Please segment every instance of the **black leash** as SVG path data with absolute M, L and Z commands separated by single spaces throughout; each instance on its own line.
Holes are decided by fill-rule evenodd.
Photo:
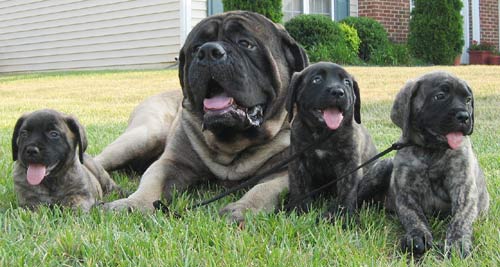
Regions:
M 288 165 L 292 161 L 296 159 L 304 153 L 312 149 L 317 147 L 331 136 L 335 132 L 328 131 L 317 139 L 301 149 L 288 158 L 281 162 L 277 165 L 265 172 L 250 178 L 246 178 L 242 183 L 219 194 L 209 199 L 196 204 L 190 206 L 185 209 L 190 210 L 205 206 L 251 185 L 268 176 L 279 171 Z M 159 200 L 152 203 L 155 209 L 163 211 L 165 213 L 169 213 L 168 207 Z M 178 217 L 178 214 L 174 214 L 174 216 Z
M 379 153 L 370 159 L 349 172 L 336 179 L 335 179 L 308 193 L 303 196 L 293 203 L 289 203 L 282 209 L 286 210 L 300 203 L 306 199 L 315 195 L 339 181 L 344 179 L 358 170 L 370 164 L 376 160 L 391 152 L 395 150 L 399 150 L 405 147 L 413 145 L 409 143 L 393 143 L 390 147 Z

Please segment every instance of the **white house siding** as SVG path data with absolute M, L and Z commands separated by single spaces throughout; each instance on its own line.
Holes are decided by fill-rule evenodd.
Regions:
M 357 17 L 358 17 L 358 0 L 350 0 L 350 16 Z
M 107 69 L 164 67 L 173 64 L 175 58 L 178 54 L 180 38 L 179 0 L 138 0 L 134 1 L 120 0 L 11 0 L 0 2 L 0 73 L 9 72 L 42 71 L 68 69 Z
M 191 23 L 192 27 L 193 27 L 203 19 L 207 17 L 207 1 L 205 0 L 192 0 L 192 11 L 191 16 L 192 14 Z

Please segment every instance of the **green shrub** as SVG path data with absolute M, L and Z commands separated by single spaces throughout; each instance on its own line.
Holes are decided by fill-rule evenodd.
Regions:
M 355 30 L 347 25 L 343 26 L 327 17 L 322 15 L 300 15 L 293 18 L 285 24 L 285 27 L 292 37 L 305 48 L 311 62 L 324 61 L 330 61 L 342 64 L 351 64 L 358 63 L 356 46 L 359 46 L 359 39 Z
M 390 44 L 383 49 L 373 51 L 370 59 L 369 63 L 375 65 L 388 65 L 392 66 L 405 65 L 412 65 L 414 61 L 411 56 L 407 45 L 403 44 L 396 44 L 388 43 Z
M 412 16 L 410 22 L 410 30 L 408 42 L 410 49 L 414 56 L 432 64 L 452 64 L 456 56 L 460 54 L 464 45 L 463 34 L 463 24 L 462 17 L 460 13 L 462 6 L 462 0 L 446 0 L 442 1 L 426 0 L 415 0 L 415 7 L 412 12 Z
M 274 22 L 281 23 L 283 17 L 282 6 L 282 0 L 223 0 L 224 11 L 239 10 L 244 10 L 251 11 L 262 14 Z
M 374 19 L 366 17 L 348 17 L 340 21 L 356 29 L 358 35 L 361 41 L 361 42 L 358 54 L 360 58 L 364 61 L 369 62 L 372 52 L 377 50 L 382 54 L 390 45 L 386 31 L 382 25 Z

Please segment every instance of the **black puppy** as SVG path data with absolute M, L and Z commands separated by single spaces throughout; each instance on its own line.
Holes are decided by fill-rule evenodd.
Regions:
M 294 105 L 298 111 L 292 124 L 291 139 L 291 150 L 293 154 L 329 131 L 333 131 L 333 135 L 316 149 L 305 153 L 298 159 L 289 164 L 289 184 L 290 188 L 289 203 L 290 210 L 296 208 L 300 211 L 305 211 L 310 198 L 305 201 L 300 201 L 307 193 L 347 173 L 376 154 L 376 149 L 368 132 L 361 124 L 359 87 L 353 77 L 344 69 L 340 66 L 332 63 L 322 62 L 311 65 L 301 72 L 294 74 L 292 80 L 287 101 L 287 110 L 289 114 L 289 120 L 293 119 Z M 337 198 L 335 203 L 331 205 L 325 215 L 328 220 L 338 213 L 353 212 L 357 205 L 357 186 L 367 168 L 363 168 L 337 183 L 327 190 Z
M 14 167 L 14 186 L 20 206 L 34 208 L 41 204 L 60 205 L 79 208 L 87 212 L 105 193 L 119 188 L 102 167 L 89 156 L 84 153 L 87 146 L 87 140 L 85 131 L 75 118 L 66 115 L 54 110 L 45 109 L 26 114 L 19 118 L 15 126 L 12 141 L 13 160 L 16 161 Z

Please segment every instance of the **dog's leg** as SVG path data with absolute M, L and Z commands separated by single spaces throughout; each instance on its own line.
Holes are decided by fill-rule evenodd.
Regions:
M 291 211 L 295 209 L 300 213 L 308 211 L 308 206 L 311 202 L 311 197 L 303 199 L 306 194 L 312 191 L 312 180 L 313 178 L 310 174 L 305 168 L 304 163 L 301 158 L 290 163 L 288 171 L 289 175 L 289 196 L 287 206 L 287 211 Z
M 227 206 L 220 210 L 219 215 L 227 215 L 229 220 L 239 222 L 244 221 L 244 214 L 246 211 L 257 212 L 261 211 L 270 212 L 274 210 L 279 203 L 279 199 L 280 195 L 283 191 L 288 189 L 288 175 L 286 171 L 271 176 L 263 182 L 253 187 L 238 201 L 228 204 Z
M 406 233 L 401 241 L 401 246 L 404 251 L 409 251 L 417 255 L 421 255 L 431 247 L 433 238 L 430 229 L 429 224 L 422 207 L 418 200 L 424 196 L 418 194 L 419 190 L 423 190 L 418 185 L 411 183 L 414 181 L 419 181 L 421 180 L 416 172 L 407 168 L 399 167 L 400 168 L 395 168 L 391 179 L 391 186 L 394 187 L 389 190 L 395 190 L 395 208 L 399 219 L 404 228 Z
M 472 179 L 461 179 L 457 177 L 450 177 L 450 196 L 452 197 L 452 217 L 446 233 L 445 251 L 449 256 L 452 251 L 457 252 L 462 257 L 466 257 L 470 254 L 472 247 L 472 225 L 478 214 L 478 198 L 477 189 Z M 468 183 L 463 183 L 457 184 L 456 181 L 451 181 L 456 179 L 458 181 L 468 181 Z

